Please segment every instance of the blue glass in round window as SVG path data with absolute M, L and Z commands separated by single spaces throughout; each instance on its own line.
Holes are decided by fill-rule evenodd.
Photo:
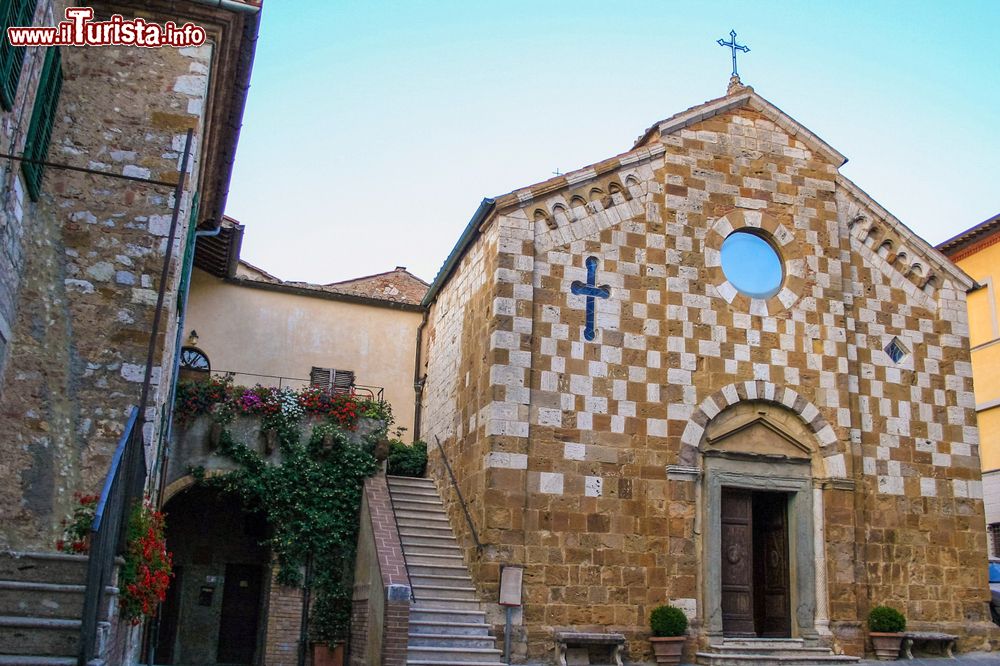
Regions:
M 779 292 L 783 278 L 783 262 L 772 244 L 757 234 L 746 231 L 736 231 L 727 237 L 721 248 L 721 261 L 724 274 L 730 283 L 740 292 L 753 298 L 768 298 Z

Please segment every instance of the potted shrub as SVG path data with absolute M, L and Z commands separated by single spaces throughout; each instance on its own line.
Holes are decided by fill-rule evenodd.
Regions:
M 652 632 L 651 641 L 657 664 L 679 664 L 686 639 L 686 631 L 688 623 L 687 617 L 679 608 L 669 605 L 663 605 L 653 609 L 650 616 L 650 624 Z
M 873 608 L 870 612 L 868 618 L 869 631 L 876 656 L 879 660 L 895 660 L 898 656 L 906 625 L 905 617 L 897 610 L 888 606 L 881 605 Z

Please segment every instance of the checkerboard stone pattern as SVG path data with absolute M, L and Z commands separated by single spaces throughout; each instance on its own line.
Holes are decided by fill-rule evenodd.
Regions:
M 857 655 L 864 651 L 860 623 L 872 600 L 903 609 L 914 628 L 924 623 L 962 635 L 968 645 L 981 644 L 986 633 L 985 533 L 964 294 L 944 260 L 848 180 L 826 159 L 759 111 L 744 106 L 658 137 L 621 156 L 498 199 L 496 212 L 443 289 L 429 316 L 424 408 L 427 439 L 440 438 L 467 500 L 485 550 L 475 553 L 439 456 L 432 456 L 431 472 L 452 508 L 452 525 L 462 536 L 483 600 L 495 600 L 500 562 L 524 565 L 524 610 L 517 636 L 523 654 L 538 660 L 551 653 L 553 630 L 564 628 L 623 631 L 631 659 L 649 658 L 647 620 L 651 608 L 668 601 L 688 611 L 701 644 L 699 490 L 704 429 L 715 416 L 739 403 L 761 401 L 781 406 L 814 437 L 816 479 L 824 507 L 826 598 L 833 646 Z M 735 290 L 720 267 L 720 245 L 728 234 L 746 227 L 767 234 L 783 258 L 786 280 L 771 299 L 751 299 Z M 596 338 L 584 338 L 586 297 L 572 294 L 573 281 L 587 281 L 587 257 L 597 257 L 597 284 L 610 286 L 610 298 L 596 300 Z M 907 354 L 897 363 L 884 351 L 894 339 Z

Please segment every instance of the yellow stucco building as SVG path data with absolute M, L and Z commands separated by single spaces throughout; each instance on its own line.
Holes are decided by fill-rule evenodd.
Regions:
M 402 267 L 369 276 L 327 284 L 284 281 L 238 258 L 242 226 L 228 218 L 219 237 L 199 239 L 184 326 L 186 356 L 182 354 L 182 363 L 199 363 L 201 354 L 213 374 L 231 374 L 236 384 L 303 387 L 320 381 L 353 386 L 358 394 L 383 398 L 392 406 L 397 425 L 406 428 L 403 438 L 408 442 L 413 432 L 414 404 L 414 363 L 416 340 L 423 313 L 420 302 L 429 286 Z
M 975 396 L 980 435 L 980 447 L 986 520 L 990 530 L 990 556 L 1000 558 L 1000 319 L 998 315 L 998 292 L 1000 277 L 1000 215 L 996 215 L 940 244 L 937 248 L 947 256 L 976 281 L 977 287 L 967 296 Z

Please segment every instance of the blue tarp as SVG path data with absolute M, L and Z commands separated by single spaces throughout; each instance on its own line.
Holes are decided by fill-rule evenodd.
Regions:
M 1000 562 L 989 562 L 989 583 L 1000 583 Z

